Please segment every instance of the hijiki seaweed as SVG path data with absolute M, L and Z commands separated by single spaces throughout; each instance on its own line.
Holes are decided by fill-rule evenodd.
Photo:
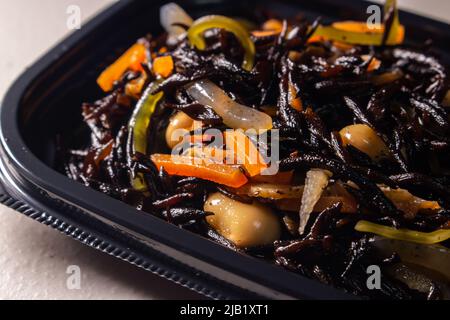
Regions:
M 168 33 L 155 37 L 149 35 L 141 39 L 99 78 L 99 84 L 109 93 L 97 102 L 82 104 L 82 116 L 91 134 L 76 137 L 85 142 L 83 148 L 64 148 L 65 172 L 68 177 L 178 226 L 204 236 L 232 249 L 265 259 L 292 271 L 361 296 L 383 299 L 448 299 L 449 272 L 437 276 L 432 264 L 413 261 L 401 253 L 402 241 L 412 241 L 425 250 L 445 250 L 447 257 L 433 263 L 450 265 L 448 254 L 450 226 L 450 143 L 448 70 L 426 45 L 421 49 L 404 45 L 394 36 L 404 27 L 396 23 L 396 3 L 388 0 L 395 10 L 387 10 L 384 27 L 370 36 L 358 37 L 358 22 L 341 22 L 341 26 L 323 26 L 319 20 L 309 21 L 301 16 L 287 20 L 265 11 L 260 21 L 244 22 L 221 16 L 209 16 L 194 21 L 174 3 L 165 7 L 164 24 L 169 23 Z M 270 180 L 261 182 L 244 168 L 229 173 L 243 183 L 235 184 L 219 175 L 210 178 L 194 174 L 170 174 L 170 164 L 160 154 L 171 154 L 164 135 L 173 118 L 177 114 L 191 125 L 201 122 L 201 130 L 229 128 L 226 116 L 215 105 L 208 105 L 192 98 L 192 84 L 223 90 L 232 102 L 259 112 L 260 117 L 271 116 L 273 129 L 279 129 L 280 152 L 279 173 Z M 212 223 L 215 213 L 204 209 L 211 195 L 244 206 L 263 206 L 281 227 L 274 241 L 246 247 Z M 303 184 L 316 171 L 325 175 L 326 182 L 299 232 L 302 191 L 315 186 Z M 374 265 L 382 269 L 380 287 L 372 291 L 367 285 L 368 267 Z M 382 241 L 393 241 L 395 250 L 386 251 Z M 440 230 L 443 236 L 434 241 L 430 235 Z M 340 37 L 348 31 L 348 42 L 338 41 Z

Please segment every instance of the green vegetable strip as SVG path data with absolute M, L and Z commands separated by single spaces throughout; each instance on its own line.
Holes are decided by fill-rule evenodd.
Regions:
M 253 41 L 251 40 L 249 32 L 242 26 L 242 24 L 228 17 L 216 15 L 210 15 L 201 18 L 195 21 L 188 31 L 188 38 L 191 44 L 199 50 L 205 50 L 206 46 L 206 43 L 203 35 L 205 31 L 216 28 L 225 30 L 234 34 L 239 41 L 245 51 L 244 59 L 242 67 L 247 71 L 251 71 L 254 65 L 256 50 Z
M 435 244 L 450 239 L 450 229 L 442 229 L 438 230 L 428 233 L 422 232 L 406 229 L 398 229 L 391 227 L 381 225 L 367 221 L 362 220 L 357 223 L 354 230 L 361 232 L 373 233 L 386 238 L 405 241 L 423 244 Z
M 382 45 L 383 41 L 383 34 L 374 32 L 357 32 L 338 29 L 332 26 L 324 26 L 320 25 L 314 33 L 313 36 L 321 36 L 327 39 L 351 44 L 362 45 Z M 393 45 L 398 44 L 397 34 L 399 33 L 400 24 L 396 0 L 386 0 L 384 9 L 385 13 L 385 17 L 392 7 L 394 7 L 394 18 L 386 43 L 388 45 Z M 386 26 L 386 21 L 384 21 L 384 25 Z
M 327 39 L 342 42 L 351 44 L 364 45 L 381 45 L 382 41 L 383 35 L 382 33 L 369 33 L 355 32 L 343 30 L 338 29 L 332 26 L 319 26 L 313 36 L 322 36 Z
M 386 19 L 387 13 L 390 11 L 393 6 L 394 10 L 394 18 L 386 43 L 388 44 L 397 42 L 396 41 L 397 33 L 400 26 L 399 16 L 398 12 L 397 1 L 395 0 L 386 0 L 384 8 L 385 19 Z M 386 21 L 384 21 L 385 25 L 386 27 Z
M 163 92 L 153 95 L 150 93 L 158 83 L 151 83 L 148 87 L 137 104 L 128 126 L 129 132 L 132 133 L 132 144 L 133 152 L 138 152 L 143 154 L 147 154 L 147 136 L 150 124 L 151 117 L 154 112 L 157 105 L 163 97 Z M 144 192 L 148 190 L 148 187 L 142 174 L 138 173 L 131 181 L 133 188 L 138 191 Z

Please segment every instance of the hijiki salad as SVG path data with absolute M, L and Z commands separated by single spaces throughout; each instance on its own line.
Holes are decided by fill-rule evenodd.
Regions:
M 338 21 L 327 25 L 319 18 L 311 22 L 301 14 L 289 19 L 264 10 L 256 11 L 252 20 L 213 14 L 194 19 L 179 6 L 171 2 L 161 8 L 161 23 L 166 33 L 141 38 L 100 74 L 97 83 L 107 96 L 95 102 L 82 104 L 83 134 L 63 148 L 65 174 L 73 179 L 171 223 L 217 242 L 233 250 L 266 260 L 299 274 L 363 297 L 378 299 L 449 299 L 450 263 L 450 95 L 447 69 L 433 52 L 431 42 L 412 47 L 403 43 L 408 32 L 400 22 L 396 1 L 388 0 L 385 4 L 383 22 L 375 25 L 357 21 Z M 368 270 L 374 266 L 381 271 L 381 278 L 370 287 Z M 245 133 L 251 129 L 269 136 L 264 142 Z M 212 146 L 211 128 L 225 138 Z M 236 162 L 223 160 L 230 149 Z M 278 160 L 266 157 L 277 147 Z M 276 162 L 277 170 L 270 174 L 264 172 Z M 181 144 L 185 147 L 177 156 L 174 151 Z M 258 162 L 249 161 L 251 153 L 257 155 Z

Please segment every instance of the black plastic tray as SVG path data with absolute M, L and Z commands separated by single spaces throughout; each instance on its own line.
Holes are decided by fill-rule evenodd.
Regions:
M 121 0 L 85 25 L 77 32 L 55 47 L 22 75 L 11 88 L 3 100 L 0 118 L 0 202 L 40 222 L 48 225 L 88 245 L 143 268 L 211 298 L 219 299 L 250 298 L 289 299 L 293 298 L 314 299 L 351 299 L 356 297 L 287 271 L 264 261 L 234 252 L 202 237 L 178 228 L 150 215 L 138 211 L 126 204 L 72 181 L 52 168 L 55 164 L 55 133 L 69 133 L 76 128 L 80 120 L 80 106 L 83 101 L 90 101 L 100 97 L 101 93 L 95 84 L 95 78 L 103 68 L 115 59 L 119 53 L 147 32 L 159 33 L 159 7 L 166 1 L 143 1 Z M 326 18 L 363 18 L 367 4 L 357 0 L 351 1 L 311 0 L 297 1 L 262 1 L 188 0 L 181 3 L 194 17 L 210 12 L 219 12 L 231 15 L 250 15 L 255 5 L 265 6 L 288 15 L 301 11 L 314 16 L 320 15 Z M 445 54 L 450 47 L 450 26 L 442 23 L 402 12 L 401 18 L 413 40 L 420 42 L 428 38 L 434 38 L 438 50 Z

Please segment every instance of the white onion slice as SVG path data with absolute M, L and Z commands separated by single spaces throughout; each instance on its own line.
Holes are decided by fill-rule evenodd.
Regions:
M 319 169 L 312 169 L 307 172 L 304 191 L 302 197 L 301 205 L 300 210 L 300 219 L 299 232 L 301 236 L 304 232 L 310 216 L 313 211 L 315 206 L 321 197 L 323 192 L 327 186 L 330 178 L 332 174 L 328 171 Z
M 174 26 L 175 23 L 183 24 L 189 27 L 193 24 L 193 20 L 180 6 L 175 3 L 168 3 L 160 8 L 160 21 L 162 26 L 166 30 L 170 37 L 175 38 L 182 35 L 187 32 L 183 28 L 178 26 Z
M 187 93 L 201 104 L 210 106 L 223 120 L 224 124 L 233 129 L 241 129 L 245 130 L 249 129 L 262 130 L 268 130 L 272 129 L 272 118 L 268 115 L 262 112 L 240 104 L 231 99 L 222 89 L 209 80 L 201 80 L 187 86 Z

